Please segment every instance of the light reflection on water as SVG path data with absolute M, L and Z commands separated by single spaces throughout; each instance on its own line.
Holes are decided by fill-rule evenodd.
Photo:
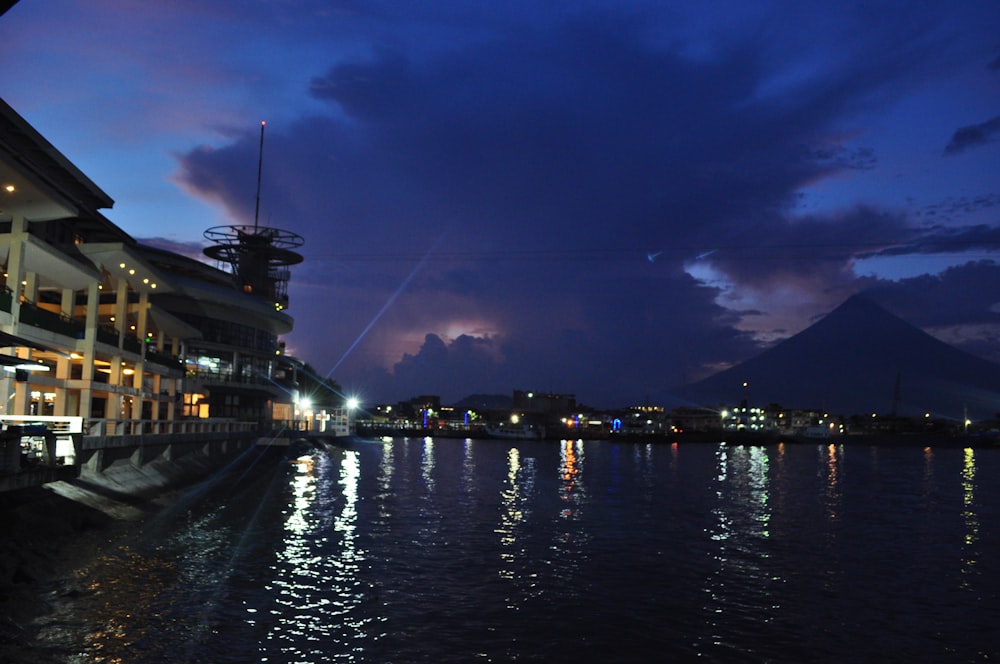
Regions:
M 517 448 L 511 448 L 508 452 L 508 473 L 506 486 L 501 493 L 501 499 L 500 524 L 496 531 L 499 536 L 501 566 L 500 571 L 500 576 L 505 579 L 514 579 L 517 572 L 515 564 L 520 557 L 524 555 L 524 548 L 518 548 L 517 529 L 524 519 L 525 498 L 521 492 L 519 475 L 521 470 L 519 452 Z
M 363 600 L 366 588 L 359 574 L 366 553 L 358 545 L 357 521 L 358 487 L 360 472 L 359 454 L 355 451 L 301 457 L 295 461 L 296 473 L 291 480 L 291 503 L 284 525 L 283 545 L 271 570 L 272 581 L 266 588 L 275 605 L 270 609 L 271 626 L 260 648 L 261 661 L 313 661 L 324 656 L 321 642 L 330 640 L 341 643 L 350 655 L 365 638 L 367 625 L 374 618 L 357 616 L 357 610 Z M 256 609 L 249 609 L 248 624 L 256 624 Z
M 970 588 L 970 577 L 975 574 L 979 554 L 977 550 L 980 526 L 976 500 L 976 469 L 975 450 L 966 447 L 963 451 L 963 461 L 961 477 L 963 509 L 962 514 L 965 526 L 964 546 L 962 560 L 963 587 Z
M 42 632 L 42 643 L 64 655 L 54 661 L 140 662 L 335 661 L 377 662 L 552 661 L 643 661 L 702 656 L 706 661 L 973 660 L 999 655 L 991 631 L 999 620 L 1000 538 L 1000 482 L 1000 450 L 854 448 L 837 445 L 626 444 L 597 441 L 528 442 L 398 439 L 314 454 L 276 468 L 241 497 L 228 495 L 142 543 L 127 541 L 78 571 L 68 583 L 83 591 L 62 595 Z
M 820 450 L 825 460 L 824 466 L 825 476 L 824 505 L 827 521 L 834 522 L 838 520 L 842 496 L 841 491 L 841 483 L 843 447 L 831 443 Z M 835 535 L 835 531 L 830 531 L 831 537 Z
M 711 629 L 695 637 L 693 644 L 697 656 L 713 658 L 734 656 L 729 641 L 733 631 L 750 631 L 773 620 L 775 612 L 781 609 L 780 600 L 769 592 L 772 586 L 784 582 L 779 574 L 769 569 L 768 559 L 770 555 L 766 541 L 770 538 L 772 517 L 770 460 L 768 448 L 756 446 L 732 446 L 720 444 L 715 449 L 713 520 L 706 532 L 711 543 L 708 549 L 711 565 L 704 578 L 705 622 Z M 749 648 L 744 648 L 746 656 L 753 651 Z

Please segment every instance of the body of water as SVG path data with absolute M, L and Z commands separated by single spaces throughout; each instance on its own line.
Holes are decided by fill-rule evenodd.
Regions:
M 1000 649 L 1000 450 L 856 447 L 836 445 L 635 444 L 603 441 L 526 442 L 486 440 L 398 439 L 358 443 L 292 460 L 266 456 L 253 469 L 215 479 L 152 519 L 116 530 L 96 558 L 83 561 L 50 589 L 54 612 L 38 621 L 37 649 L 46 656 L 69 662 L 647 662 L 701 658 L 707 661 L 997 661 Z

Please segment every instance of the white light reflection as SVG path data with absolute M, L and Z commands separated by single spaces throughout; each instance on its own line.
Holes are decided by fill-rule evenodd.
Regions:
M 434 451 L 434 440 L 430 436 L 423 439 L 422 454 L 421 473 L 424 485 L 429 493 L 433 493 L 435 489 L 435 483 L 433 473 L 435 464 Z
M 329 651 L 349 652 L 363 641 L 369 619 L 357 617 L 357 610 L 364 597 L 364 584 L 358 576 L 365 553 L 357 545 L 357 512 L 360 459 L 357 451 L 344 451 L 338 468 L 333 467 L 333 459 L 325 454 L 298 458 L 295 463 L 296 473 L 291 482 L 292 496 L 285 527 L 284 546 L 276 554 L 277 562 L 274 567 L 274 580 L 268 588 L 275 598 L 276 607 L 271 610 L 273 624 L 261 649 L 262 662 L 280 656 L 283 661 L 311 661 Z
M 476 485 L 475 472 L 475 465 L 473 453 L 474 449 L 474 444 L 473 440 L 468 438 L 464 440 L 463 449 L 463 458 L 461 476 L 461 485 L 463 490 L 463 494 L 467 497 L 472 497 L 475 492 Z
M 723 542 L 729 539 L 731 531 L 731 520 L 724 508 L 726 501 L 724 490 L 727 477 L 728 465 L 728 454 L 726 444 L 721 442 L 716 453 L 717 464 L 716 489 L 717 504 L 711 511 L 716 520 L 715 527 L 711 535 L 712 541 Z M 725 560 L 723 556 L 722 563 Z
M 772 514 L 771 483 L 771 460 L 765 446 L 731 446 L 721 443 L 716 450 L 715 503 L 710 512 L 714 520 L 705 530 L 709 542 L 708 555 L 713 559 L 714 567 L 704 580 L 706 623 L 712 631 L 695 641 L 701 656 L 707 656 L 724 641 L 723 633 L 732 628 L 733 621 L 744 619 L 740 610 L 752 615 L 756 623 L 769 622 L 781 607 L 772 600 L 771 586 L 784 582 L 769 563 Z M 741 607 L 737 613 L 726 615 L 733 607 Z M 778 450 L 779 461 L 784 450 Z
M 517 534 L 517 527 L 524 519 L 525 498 L 521 491 L 519 484 L 519 475 L 521 470 L 519 449 L 511 448 L 508 452 L 508 474 L 501 495 L 501 507 L 499 527 L 494 531 L 500 536 L 500 556 L 501 560 L 500 577 L 506 579 L 514 579 L 516 575 L 515 562 L 524 555 L 524 548 L 518 545 Z
M 721 643 L 722 638 L 716 630 L 721 630 L 721 624 L 725 619 L 723 613 L 727 604 L 727 586 L 729 582 L 728 549 L 728 541 L 732 534 L 732 519 L 726 510 L 727 500 L 726 494 L 728 473 L 728 452 L 726 443 L 720 443 L 716 451 L 717 468 L 715 493 L 716 503 L 711 512 L 715 522 L 706 529 L 712 542 L 716 543 L 715 547 L 709 549 L 709 555 L 713 557 L 716 564 L 716 568 L 706 575 L 702 589 L 707 596 L 706 609 L 709 614 L 706 618 L 707 625 L 713 630 L 703 636 L 696 636 L 695 646 L 699 649 L 698 656 L 705 656 L 701 648 L 716 647 Z M 705 638 L 710 643 L 699 643 Z
M 750 456 L 748 472 L 749 485 L 749 505 L 751 517 L 756 527 L 751 531 L 755 535 L 762 538 L 770 538 L 770 526 L 771 516 L 769 488 L 769 461 L 766 448 L 758 446 L 750 447 Z

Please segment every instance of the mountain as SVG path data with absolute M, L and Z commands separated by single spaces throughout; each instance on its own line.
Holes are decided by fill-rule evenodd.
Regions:
M 929 413 L 934 417 L 960 419 L 967 413 L 973 419 L 990 418 L 1000 411 L 1000 365 L 981 359 L 942 342 L 887 311 L 862 296 L 853 296 L 812 326 L 743 363 L 677 390 L 685 399 L 706 405 L 737 403 L 746 395 L 753 406 L 777 403 L 788 408 L 817 408 L 844 415 L 871 413 L 909 415 Z

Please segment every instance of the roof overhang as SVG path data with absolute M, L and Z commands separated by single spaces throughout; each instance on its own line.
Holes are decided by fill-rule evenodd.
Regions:
M 0 186 L 4 186 L 0 207 L 5 218 L 17 213 L 35 222 L 94 213 L 99 209 L 113 207 L 113 200 L 86 176 L 5 102 L 0 98 Z M 6 191 L 7 184 L 14 186 L 13 191 Z
M 38 277 L 40 287 L 55 287 L 76 290 L 86 289 L 91 283 L 101 280 L 101 274 L 92 267 L 72 258 L 45 242 L 29 234 L 23 237 L 24 256 L 23 264 L 26 271 L 35 273 Z M 0 255 L 8 262 L 12 236 L 8 234 L 0 234 Z
M 114 277 L 124 278 L 132 290 L 154 294 L 171 292 L 173 288 L 166 277 L 150 264 L 135 247 L 119 242 L 113 243 L 86 243 L 79 245 L 79 251 L 96 265 Z
M 149 314 L 155 327 L 169 336 L 185 340 L 202 338 L 202 332 L 195 327 L 172 315 L 161 308 L 154 306 L 149 309 Z

